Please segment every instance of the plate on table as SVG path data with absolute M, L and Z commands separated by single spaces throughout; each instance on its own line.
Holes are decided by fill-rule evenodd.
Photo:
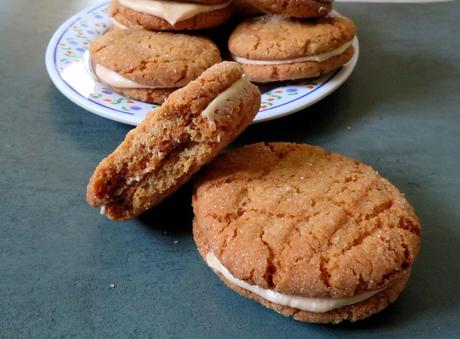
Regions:
M 46 53 L 46 65 L 49 75 L 56 86 L 67 98 L 88 111 L 109 119 L 132 125 L 137 125 L 142 121 L 147 113 L 159 106 L 127 98 L 114 92 L 103 83 L 99 81 L 92 71 L 88 55 L 89 46 L 96 36 L 104 33 L 112 23 L 109 14 L 109 0 L 84 9 L 63 23 L 54 34 L 49 43 Z M 257 123 L 282 117 L 303 109 L 319 101 L 334 91 L 349 77 L 357 63 L 359 52 L 359 45 L 356 37 L 353 42 L 355 52 L 353 58 L 345 65 L 339 69 L 314 79 L 286 82 L 260 86 L 262 93 L 262 101 L 260 110 L 253 122 Z

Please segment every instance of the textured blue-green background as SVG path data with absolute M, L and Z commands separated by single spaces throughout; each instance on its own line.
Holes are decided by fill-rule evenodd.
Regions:
M 460 108 L 460 6 L 458 2 L 426 5 L 341 4 L 337 8 L 355 20 L 359 30 L 361 56 L 354 74 L 338 91 L 313 107 L 286 118 L 250 127 L 234 144 L 239 145 L 260 141 L 285 140 L 317 144 L 359 159 L 373 166 L 397 185 L 414 205 L 423 223 L 422 250 L 407 289 L 396 304 L 381 314 L 361 323 L 336 326 L 302 324 L 276 314 L 226 288 L 204 265 L 195 249 L 191 233 L 190 186 L 184 189 L 147 215 L 125 223 L 110 222 L 84 203 L 86 182 L 96 164 L 122 140 L 129 127 L 90 114 L 63 97 L 49 80 L 44 67 L 44 53 L 47 42 L 60 23 L 93 1 L 23 0 L 0 0 L 0 337 L 66 338 L 71 337 L 151 337 L 232 338 L 329 337 L 346 335 L 357 337 L 458 337 L 460 317 L 460 245 Z

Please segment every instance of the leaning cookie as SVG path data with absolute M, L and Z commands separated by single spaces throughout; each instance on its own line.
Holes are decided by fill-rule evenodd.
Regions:
M 340 16 L 329 16 L 324 18 L 312 20 L 300 20 L 279 16 L 263 16 L 244 21 L 236 27 L 229 39 L 228 46 L 234 60 L 242 64 L 245 71 L 250 77 L 251 81 L 263 83 L 277 81 L 316 77 L 336 69 L 348 62 L 352 57 L 354 52 L 352 42 L 356 34 L 356 27 L 350 19 Z
M 270 14 L 278 14 L 298 18 L 316 18 L 325 16 L 332 10 L 332 0 L 242 0 L 261 11 Z
M 111 31 L 95 39 L 90 47 L 90 56 L 95 74 L 115 91 L 131 98 L 152 103 L 162 103 L 173 91 L 195 79 L 205 70 L 211 66 L 221 61 L 220 52 L 213 42 L 207 38 L 176 33 L 162 32 L 152 32 L 144 30 L 128 29 Z
M 413 209 L 403 195 L 389 182 L 368 166 L 357 161 L 313 146 L 287 143 L 260 143 L 243 147 L 222 155 L 213 161 L 198 181 L 193 198 L 194 219 L 193 234 L 199 251 L 206 262 L 228 286 L 244 296 L 254 299 L 271 309 L 301 321 L 323 323 L 337 323 L 345 320 L 354 321 L 363 319 L 382 310 L 395 301 L 404 288 L 411 273 L 412 265 L 419 251 L 420 241 L 420 225 Z
M 89 182 L 87 192 L 87 202 L 94 207 L 101 207 L 101 211 L 111 219 L 120 220 L 132 218 L 150 208 L 178 189 L 185 182 L 201 167 L 213 158 L 240 133 L 250 124 L 260 107 L 260 92 L 256 86 L 250 83 L 238 63 L 224 62 L 213 66 L 192 82 L 171 94 L 161 107 L 150 113 L 140 125 L 129 133 L 119 147 L 99 164 Z
M 231 0 L 209 0 L 208 2 L 198 1 L 190 2 L 162 0 L 112 0 L 110 10 L 112 18 L 117 22 L 121 24 L 118 28 L 137 26 L 152 30 L 196 30 L 214 27 L 224 23 L 232 14 Z

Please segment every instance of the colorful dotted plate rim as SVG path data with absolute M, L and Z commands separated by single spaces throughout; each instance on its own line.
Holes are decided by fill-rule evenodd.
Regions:
M 130 99 L 114 92 L 95 77 L 91 69 L 88 57 L 88 47 L 96 36 L 105 32 L 110 24 L 110 19 L 108 11 L 110 1 L 104 1 L 81 11 L 62 24 L 54 34 L 48 45 L 45 58 L 47 70 L 54 84 L 65 96 L 78 105 L 91 112 L 106 118 L 131 125 L 136 125 L 140 123 L 148 112 L 159 106 Z M 353 44 L 355 51 L 353 58 L 345 65 L 336 71 L 324 75 L 318 78 L 291 82 L 285 82 L 261 86 L 262 96 L 262 101 L 260 110 L 252 123 L 257 123 L 282 117 L 299 111 L 319 101 L 334 91 L 350 76 L 356 65 L 359 54 L 359 46 L 358 39 L 354 38 Z

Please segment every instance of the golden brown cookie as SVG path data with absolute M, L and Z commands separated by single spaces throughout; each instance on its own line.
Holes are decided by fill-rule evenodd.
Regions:
M 155 30 L 172 30 L 176 31 L 183 30 L 196 30 L 214 27 L 224 23 L 231 16 L 232 12 L 231 1 L 220 1 L 216 3 L 181 2 L 160 0 L 151 1 L 141 0 L 113 0 L 110 9 L 111 15 L 124 25 L 129 27 L 136 26 L 140 26 L 146 29 Z
M 147 102 L 162 103 L 171 92 L 195 79 L 205 70 L 214 64 L 221 61 L 219 50 L 212 41 L 204 37 L 166 32 L 152 32 L 144 30 L 128 29 L 111 31 L 95 39 L 90 47 L 90 55 L 94 70 L 97 76 L 115 91 L 132 98 Z
M 229 38 L 228 47 L 234 60 L 241 63 L 253 82 L 267 82 L 315 77 L 338 68 L 350 60 L 353 55 L 352 41 L 356 33 L 356 27 L 350 19 L 339 16 L 332 16 L 308 21 L 289 18 L 275 15 L 258 17 L 247 20 L 238 25 Z
M 187 85 L 171 94 L 161 107 L 148 114 L 145 120 L 136 128 L 129 132 L 125 139 L 118 148 L 98 165 L 88 184 L 87 195 L 87 202 L 94 207 L 101 207 L 101 211 L 111 219 L 122 220 L 131 218 L 150 208 L 178 189 L 185 182 L 201 167 L 213 158 L 240 133 L 248 126 L 260 108 L 260 92 L 256 86 L 250 83 L 238 63 L 224 62 L 213 66 Z
M 243 0 L 255 7 L 264 12 L 283 15 L 298 18 L 316 18 L 325 16 L 332 10 L 332 0 Z
M 378 312 L 394 302 L 405 286 L 420 245 L 420 225 L 413 209 L 403 195 L 387 180 L 378 175 L 372 168 L 355 160 L 308 145 L 285 143 L 260 143 L 243 147 L 222 155 L 213 161 L 198 181 L 193 198 L 193 207 L 195 215 L 193 231 L 195 241 L 202 257 L 227 285 L 241 294 L 256 300 L 280 313 L 308 322 L 339 322 L 343 320 L 357 321 Z

